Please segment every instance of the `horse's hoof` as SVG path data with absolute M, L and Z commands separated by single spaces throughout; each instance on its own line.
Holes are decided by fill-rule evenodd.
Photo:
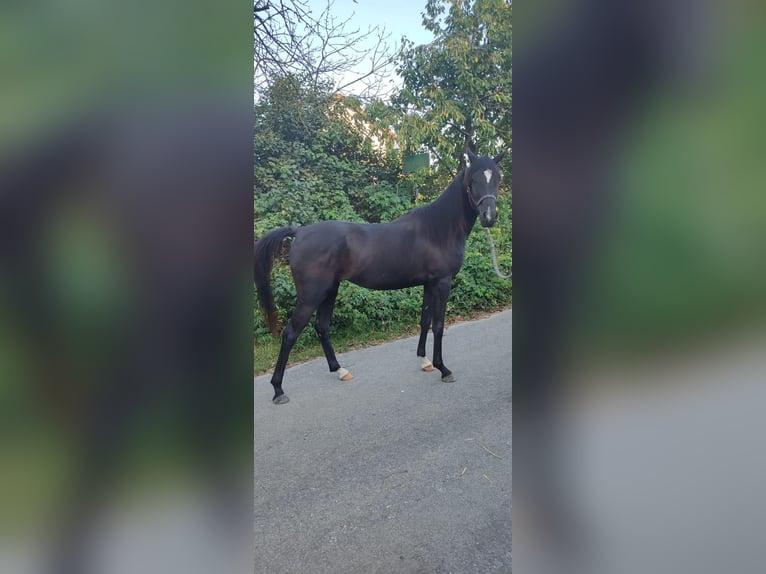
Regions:
M 349 381 L 353 379 L 353 375 L 347 370 L 346 369 L 341 367 L 338 371 L 339 379 L 339 380 L 344 381 Z
M 434 367 L 430 360 L 425 357 L 421 357 L 421 369 L 426 372 L 430 372 L 434 370 Z
M 456 381 L 456 379 L 454 375 L 452 374 L 450 374 L 441 378 L 441 381 L 445 383 L 451 383 Z
M 287 395 L 283 394 L 273 398 L 272 402 L 277 405 L 285 404 L 289 402 L 289 399 Z

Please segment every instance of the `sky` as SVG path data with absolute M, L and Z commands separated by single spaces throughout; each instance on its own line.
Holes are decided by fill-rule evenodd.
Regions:
M 351 17 L 350 26 L 365 31 L 370 27 L 381 26 L 391 33 L 391 41 L 398 47 L 403 36 L 414 42 L 416 45 L 428 43 L 433 40 L 433 35 L 422 27 L 422 13 L 425 7 L 426 0 L 356 0 L 334 0 L 332 12 L 339 21 Z M 327 6 L 327 0 L 308 0 L 307 5 L 312 8 L 313 13 L 317 15 Z M 394 78 L 395 83 L 400 85 L 400 78 Z
M 356 4 L 353 0 L 334 0 L 333 7 L 333 13 L 341 20 L 353 15 L 352 22 L 361 29 L 365 29 L 371 26 L 382 25 L 392 33 L 392 38 L 398 42 L 401 37 L 405 36 L 417 44 L 429 43 L 432 39 L 432 35 L 422 27 L 422 15 L 425 5 L 425 0 L 357 0 Z M 308 0 L 307 4 L 317 13 L 321 12 L 327 4 L 327 0 Z

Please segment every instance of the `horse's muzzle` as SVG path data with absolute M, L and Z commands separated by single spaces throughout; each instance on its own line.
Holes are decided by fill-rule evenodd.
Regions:
M 497 213 L 496 209 L 494 205 L 490 205 L 483 209 L 479 213 L 479 220 L 481 225 L 486 228 L 493 227 L 497 220 Z

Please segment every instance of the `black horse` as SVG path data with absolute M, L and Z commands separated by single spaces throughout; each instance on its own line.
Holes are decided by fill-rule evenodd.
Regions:
M 276 229 L 264 235 L 255 243 L 254 276 L 259 300 L 272 334 L 278 335 L 277 318 L 270 283 L 270 275 L 274 259 L 282 249 L 284 238 L 294 237 L 289 254 L 289 261 L 297 292 L 297 305 L 283 333 L 280 352 L 271 382 L 275 392 L 273 403 L 282 404 L 289 400 L 282 390 L 282 381 L 289 354 L 296 340 L 316 309 L 315 326 L 331 372 L 337 372 L 342 380 L 348 380 L 353 376 L 339 365 L 329 338 L 329 327 L 340 282 L 346 280 L 370 289 L 387 290 L 423 285 L 424 291 L 417 351 L 423 370 L 439 369 L 443 382 L 453 382 L 456 378 L 443 362 L 442 346 L 445 312 L 453 278 L 461 268 L 466 240 L 478 216 L 483 227 L 495 225 L 497 192 L 502 176 L 497 166 L 505 152 L 493 158 L 479 157 L 468 150 L 469 164 L 434 202 L 415 209 L 387 224 L 365 224 L 336 221 L 325 221 L 298 228 L 289 226 Z M 426 336 L 431 325 L 434 336 L 433 365 L 425 356 Z

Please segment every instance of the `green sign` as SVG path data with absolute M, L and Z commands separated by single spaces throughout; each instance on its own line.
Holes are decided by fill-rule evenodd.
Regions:
M 430 157 L 428 153 L 424 153 L 418 154 L 403 157 L 403 172 L 410 173 L 429 168 L 430 162 Z

